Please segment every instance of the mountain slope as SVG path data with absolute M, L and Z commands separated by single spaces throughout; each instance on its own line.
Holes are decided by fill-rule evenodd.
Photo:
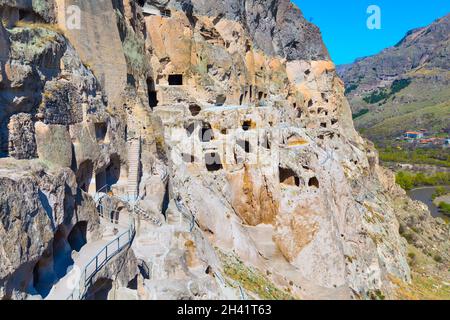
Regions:
M 417 250 L 417 256 L 440 257 L 426 263 L 426 276 L 442 273 L 432 286 L 443 286 L 441 278 L 448 279 L 449 226 L 434 219 L 424 207 L 412 202 L 394 182 L 394 175 L 378 165 L 376 149 L 354 131 L 349 104 L 344 96 L 344 88 L 326 51 L 317 28 L 306 22 L 299 9 L 287 0 L 140 0 L 55 0 L 45 16 L 34 8 L 43 1 L 0 1 L 4 19 L 0 21 L 0 43 L 5 44 L 0 72 L 0 221 L 0 299 L 94 298 L 125 299 L 369 299 L 396 298 L 400 286 L 409 288 L 415 272 L 410 267 L 410 249 Z M 64 5 L 77 5 L 83 14 L 80 29 L 67 28 Z M 76 265 L 82 269 L 80 282 L 68 271 Z
M 353 64 L 340 66 L 336 69 L 346 85 L 346 95 L 351 105 L 357 129 L 374 141 L 380 143 L 388 142 L 406 130 L 415 130 L 423 128 L 435 133 L 439 132 L 444 129 L 450 129 L 450 123 L 447 118 L 450 111 L 450 57 L 450 14 L 427 26 L 409 31 L 403 39 L 393 47 L 387 48 L 377 55 L 360 59 Z

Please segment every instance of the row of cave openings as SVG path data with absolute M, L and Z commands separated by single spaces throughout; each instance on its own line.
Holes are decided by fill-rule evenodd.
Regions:
M 305 181 L 295 173 L 292 169 L 284 168 L 280 166 L 279 169 L 279 183 L 290 186 L 301 187 L 306 185 Z M 216 152 L 205 153 L 205 166 L 208 172 L 214 172 L 222 170 L 223 166 L 220 155 Z M 314 176 L 309 178 L 307 184 L 308 187 L 319 188 L 319 182 L 318 178 Z M 182 154 L 183 160 L 186 162 L 195 162 L 196 160 L 194 156 L 185 154 Z M 246 150 L 246 152 L 250 152 L 250 146 L 244 141 L 238 141 L 242 148 Z
M 83 246 L 87 243 L 87 238 L 88 222 L 84 221 L 80 221 L 73 226 L 69 233 L 67 227 L 63 225 L 59 227 L 54 234 L 53 240 L 50 246 L 45 251 L 41 258 L 36 262 L 33 269 L 32 286 L 33 287 L 31 291 L 34 291 L 44 298 L 49 294 L 54 284 L 66 275 L 70 266 L 74 264 L 72 257 L 72 252 L 74 251 L 79 252 Z
M 300 187 L 303 185 L 305 185 L 305 181 L 300 177 L 291 169 L 287 168 L 284 168 L 280 166 L 279 169 L 279 180 L 281 184 L 292 186 Z M 310 177 L 307 184 L 309 188 L 310 187 L 319 188 L 319 180 L 315 177 Z
M 201 127 L 199 131 L 199 140 L 202 142 L 210 142 L 215 139 L 214 132 L 210 124 L 206 122 L 202 122 Z M 251 120 L 246 120 L 242 122 L 242 126 L 241 127 L 243 131 L 248 131 L 256 127 L 256 124 Z M 190 137 L 194 132 L 196 127 L 196 123 L 191 123 L 185 127 L 188 137 Z M 221 134 L 225 135 L 228 134 L 228 130 L 225 128 L 221 130 Z M 195 112 L 200 111 L 197 109 L 195 109 Z
M 255 98 L 256 98 L 258 103 L 262 103 L 264 99 L 265 99 L 268 97 L 268 93 L 263 91 L 257 91 L 256 96 L 257 97 L 254 97 L 254 89 L 252 85 L 250 85 L 248 91 L 247 89 L 242 93 L 241 94 L 239 100 L 239 105 L 243 105 L 244 101 L 248 101 L 252 102 L 254 98 Z
M 55 232 L 51 246 L 46 250 L 42 256 L 36 263 L 33 268 L 32 289 L 29 291 L 40 294 L 44 299 L 50 292 L 55 283 L 56 283 L 67 274 L 69 267 L 73 265 L 74 261 L 71 257 L 73 251 L 79 252 L 83 246 L 87 243 L 87 238 L 88 222 L 84 221 L 80 221 L 74 225 L 72 229 L 68 233 L 67 226 L 61 225 Z M 95 187 L 96 191 L 104 190 L 105 185 L 113 185 L 117 183 L 120 177 L 121 168 L 120 157 L 116 154 L 112 154 L 109 165 L 105 168 L 95 172 Z M 78 187 L 85 192 L 89 192 L 89 190 L 94 173 L 94 163 L 90 160 L 86 160 L 79 165 L 76 171 L 76 178 Z M 103 295 L 109 291 L 107 284 L 105 292 L 105 285 L 104 281 L 111 283 L 108 279 L 101 279 L 88 290 L 88 295 L 97 299 L 101 299 Z
M 105 186 L 111 186 L 115 184 L 119 181 L 121 173 L 121 163 L 120 158 L 117 154 L 113 154 L 110 158 L 110 162 L 108 166 L 95 172 L 95 186 L 96 192 L 103 190 L 104 191 Z M 89 190 L 94 173 L 94 163 L 90 160 L 86 160 L 80 164 L 76 172 L 76 176 L 78 187 L 85 192 L 89 192 Z

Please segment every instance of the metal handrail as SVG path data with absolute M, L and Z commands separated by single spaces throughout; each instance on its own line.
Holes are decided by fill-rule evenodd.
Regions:
M 133 212 L 139 214 L 140 214 L 145 217 L 144 218 L 148 217 L 148 219 L 156 225 L 158 226 L 162 226 L 162 222 L 160 220 L 153 216 L 147 213 L 147 211 L 142 208 L 135 203 L 133 205 Z
M 97 189 L 96 194 L 98 194 L 102 192 L 104 191 L 102 190 L 106 190 L 105 193 L 110 192 L 112 186 L 108 184 L 106 184 L 98 190 Z
M 194 214 L 182 204 L 181 200 L 177 199 L 175 199 L 175 203 L 177 208 L 186 218 L 191 220 L 190 231 L 188 232 L 192 232 L 195 226 L 196 218 Z M 186 213 L 186 211 L 189 211 L 189 213 Z
M 71 294 L 66 300 L 82 300 L 86 294 L 87 288 L 89 283 L 102 267 L 132 242 L 136 233 L 134 219 L 131 220 L 130 228 L 108 243 L 100 250 L 94 258 L 90 260 L 83 270 L 82 275 L 80 279 L 78 287 L 74 288 Z M 117 249 L 114 245 L 114 250 L 108 253 L 108 248 L 117 242 Z M 121 240 L 125 235 L 126 241 L 122 246 L 121 244 Z M 95 264 L 95 268 L 89 273 L 89 268 Z M 76 296 L 76 292 L 78 292 L 78 296 Z M 100 257 L 104 254 L 104 257 Z

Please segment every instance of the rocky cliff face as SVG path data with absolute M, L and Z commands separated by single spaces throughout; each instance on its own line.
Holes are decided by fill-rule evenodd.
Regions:
M 393 47 L 388 48 L 374 56 L 363 58 L 350 65 L 339 66 L 338 71 L 345 83 L 347 96 L 356 117 L 355 122 L 357 127 L 365 130 L 366 135 L 375 141 L 382 142 L 396 137 L 406 130 L 417 130 L 421 127 L 433 132 L 438 132 L 443 129 L 449 129 L 448 118 L 450 114 L 449 93 L 449 42 L 450 16 L 447 15 L 427 26 L 409 31 L 402 40 Z
M 23 245 L 28 251 L 14 251 L 8 243 L 0 245 L 2 258 L 14 253 L 11 263 L 0 265 L 0 294 L 6 298 L 25 298 L 45 294 L 65 273 L 55 276 L 37 260 L 56 261 L 44 248 L 51 246 L 59 248 L 72 227 L 87 224 L 86 245 L 101 239 L 110 225 L 109 219 L 99 219 L 95 201 L 101 195 L 117 199 L 107 206 L 136 221 L 136 235 L 129 250 L 99 273 L 91 290 L 100 290 L 101 284 L 114 280 L 109 298 L 155 299 L 210 298 L 352 298 L 394 297 L 393 277 L 402 283 L 410 282 L 410 272 L 406 257 L 406 241 L 400 236 L 395 204 L 386 185 L 394 181 L 378 167 L 375 149 L 358 136 L 352 125 L 350 108 L 344 96 L 344 88 L 324 47 L 317 28 L 304 20 L 300 11 L 288 1 L 232 1 L 103 1 L 100 8 L 81 0 L 54 2 L 57 25 L 19 20 L 0 32 L 0 43 L 8 43 L 1 94 L 2 141 L 8 141 L 1 164 L 9 167 L 0 174 L 9 182 L 20 168 L 33 177 L 24 196 L 30 203 L 21 207 L 11 207 L 5 181 L 2 185 L 1 207 L 2 237 L 29 239 Z M 75 205 L 62 207 L 59 220 L 50 219 L 43 183 L 63 175 L 69 178 L 63 193 L 53 195 L 56 203 L 65 203 L 76 194 Z M 63 14 L 67 5 L 78 5 L 85 20 L 81 30 L 67 29 Z M 94 17 L 100 12 L 112 24 L 95 32 Z M 137 206 L 128 206 L 136 199 L 129 192 L 137 183 L 138 191 Z M 73 215 L 71 209 L 86 206 L 84 215 Z M 34 135 L 36 153 L 26 143 Z M 15 221 L 16 227 L 10 228 L 12 218 L 18 215 L 25 217 Z M 28 220 L 34 217 L 35 228 L 31 232 Z M 46 188 L 61 186 L 60 179 Z M 119 62 L 118 69 L 111 70 L 114 60 Z M 7 3 L 8 11 L 20 7 Z M 33 10 L 39 19 L 49 19 Z

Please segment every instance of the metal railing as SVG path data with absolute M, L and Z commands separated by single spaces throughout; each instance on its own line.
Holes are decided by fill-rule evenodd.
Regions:
M 132 219 L 128 230 L 124 232 L 104 246 L 90 262 L 83 269 L 78 285 L 73 290 L 69 297 L 65 300 L 82 300 L 85 296 L 94 276 L 114 257 L 124 249 L 129 246 L 132 242 L 136 233 L 134 219 Z
M 145 219 L 149 220 L 153 223 L 158 226 L 162 226 L 162 222 L 156 217 L 149 213 L 144 209 L 137 204 L 136 201 L 130 199 L 130 194 L 115 195 L 113 194 L 99 194 L 102 192 L 101 190 L 110 190 L 112 186 L 106 185 L 100 189 L 96 193 L 94 197 L 101 216 L 105 218 L 103 205 L 99 202 L 103 197 L 107 196 L 113 197 L 121 201 L 126 202 L 130 206 L 129 209 L 131 209 L 135 215 L 139 215 Z M 110 213 L 118 214 L 117 210 L 110 210 Z
M 183 215 L 186 218 L 190 220 L 190 228 L 189 232 L 192 232 L 195 226 L 196 222 L 196 218 L 194 214 L 184 205 L 183 206 L 182 200 L 179 196 L 175 199 L 175 203 L 177 208 Z
M 162 222 L 156 217 L 151 214 L 150 214 L 145 210 L 139 206 L 135 203 L 134 203 L 132 207 L 134 213 L 150 221 L 154 224 L 160 227 L 162 226 Z

